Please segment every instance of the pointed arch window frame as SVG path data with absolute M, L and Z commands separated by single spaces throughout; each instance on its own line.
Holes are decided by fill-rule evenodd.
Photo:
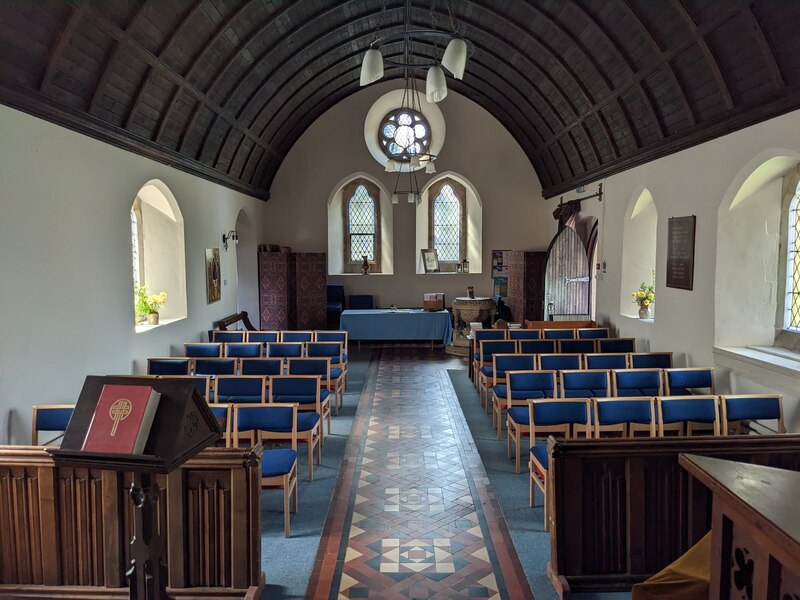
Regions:
M 466 187 L 454 179 L 447 177 L 436 182 L 429 188 L 428 197 L 428 247 L 437 249 L 439 258 L 440 272 L 456 272 L 458 264 L 465 258 L 467 251 L 467 208 Z M 450 186 L 460 203 L 459 244 L 459 259 L 454 261 L 441 260 L 443 254 L 434 244 L 434 216 L 435 202 L 445 185 Z
M 800 334 L 800 185 L 799 183 L 789 201 L 786 227 L 783 231 L 783 241 L 786 245 L 783 255 L 785 262 L 785 274 L 784 299 L 782 308 L 783 318 L 780 324 L 783 330 L 796 334 Z
M 343 186 L 342 191 L 343 249 L 343 269 L 345 273 L 361 273 L 362 259 L 355 261 L 351 260 L 350 218 L 350 202 L 358 187 L 363 185 L 366 189 L 369 197 L 373 202 L 374 214 L 373 249 L 373 259 L 370 263 L 370 273 L 381 273 L 381 225 L 380 202 L 380 191 L 377 185 L 365 178 L 356 178 Z

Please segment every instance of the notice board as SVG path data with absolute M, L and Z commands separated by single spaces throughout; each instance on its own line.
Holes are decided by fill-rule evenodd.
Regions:
M 668 238 L 666 280 L 667 287 L 689 290 L 693 290 L 693 279 L 695 239 L 696 215 L 670 218 L 668 222 Z

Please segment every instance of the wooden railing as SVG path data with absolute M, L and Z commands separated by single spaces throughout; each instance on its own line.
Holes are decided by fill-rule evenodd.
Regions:
M 563 599 L 574 592 L 622 591 L 658 572 L 682 554 L 709 530 L 711 521 L 710 493 L 678 464 L 679 453 L 703 455 L 800 471 L 800 435 L 762 436 L 734 436 L 557 441 L 552 438 L 548 441 L 552 455 L 549 478 L 551 508 L 550 515 L 551 555 L 548 570 L 552 583 Z
M 58 467 L 42 447 L 0 446 L 0 597 L 55 597 L 88 598 L 129 596 L 125 572 L 130 567 L 129 545 L 133 522 L 133 506 L 126 491 L 132 478 L 130 473 Z M 169 596 L 258 598 L 265 581 L 260 565 L 260 447 L 249 449 L 209 448 L 158 481 L 163 493 L 159 497 L 158 528 L 166 534 Z

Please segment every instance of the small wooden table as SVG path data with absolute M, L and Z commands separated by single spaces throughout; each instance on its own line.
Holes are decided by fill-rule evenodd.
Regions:
M 682 453 L 678 461 L 690 474 L 710 489 L 713 494 L 710 600 L 795 600 L 800 597 L 800 513 L 797 508 L 800 494 L 800 473 L 768 467 Z

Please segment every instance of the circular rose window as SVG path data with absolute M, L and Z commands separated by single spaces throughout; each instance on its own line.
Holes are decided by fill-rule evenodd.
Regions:
M 388 113 L 381 122 L 378 134 L 379 143 L 385 155 L 391 159 L 401 161 L 409 161 L 412 156 L 429 153 L 430 143 L 430 127 L 424 115 L 419 112 L 406 108 L 401 108 Z

